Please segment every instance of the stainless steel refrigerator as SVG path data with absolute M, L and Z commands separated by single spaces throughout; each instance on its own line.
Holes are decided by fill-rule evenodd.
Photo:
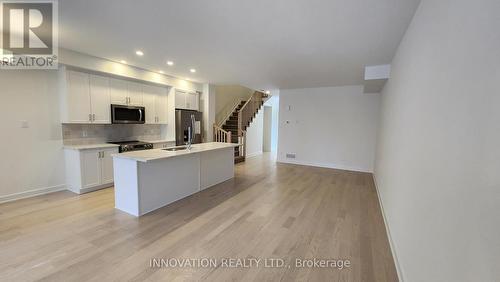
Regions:
M 202 141 L 202 131 L 203 133 L 202 124 L 202 113 L 197 111 L 191 110 L 186 110 L 176 109 L 175 119 L 176 141 L 176 146 L 185 145 L 188 141 L 188 134 L 190 127 L 193 134 L 193 140 L 192 144 L 201 143 Z

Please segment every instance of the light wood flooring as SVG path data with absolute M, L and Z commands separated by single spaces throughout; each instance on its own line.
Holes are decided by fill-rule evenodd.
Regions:
M 397 276 L 371 174 L 275 163 L 267 153 L 237 165 L 235 178 L 165 207 L 138 219 L 114 209 L 113 189 L 106 189 L 82 195 L 76 195 L 69 192 L 59 192 L 0 205 L 0 281 L 206 281 L 397 281 Z M 273 268 L 258 267 L 248 268 L 150 268 L 151 258 L 211 258 L 220 261 L 224 258 L 256 259 L 277 258 L 286 260 L 291 267 Z M 342 270 L 331 268 L 294 268 L 295 258 L 348 259 L 352 265 Z

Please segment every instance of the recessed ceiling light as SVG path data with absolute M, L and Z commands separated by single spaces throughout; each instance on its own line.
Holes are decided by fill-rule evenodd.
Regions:
M 268 90 L 265 91 L 266 94 L 270 94 L 270 91 Z
M 127 64 L 127 61 L 123 60 L 121 60 L 120 63 L 125 64 Z
M 159 72 L 160 74 L 164 74 L 164 71 L 160 70 Z
M 172 66 L 175 64 L 171 61 L 167 61 L 167 65 Z
M 191 79 L 189 78 L 185 78 L 186 81 L 189 81 Z
M 193 68 L 191 69 L 190 70 L 191 73 L 196 73 L 196 69 Z
M 140 50 L 137 50 L 135 53 L 137 54 L 135 55 L 142 56 L 145 54 Z

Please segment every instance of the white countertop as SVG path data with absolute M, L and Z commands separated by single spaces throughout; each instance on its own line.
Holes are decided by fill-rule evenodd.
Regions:
M 169 151 L 162 149 L 156 149 L 135 151 L 117 154 L 113 154 L 112 157 L 117 158 L 130 159 L 135 160 L 140 162 L 144 162 L 175 157 L 190 154 L 200 153 L 201 152 L 215 150 L 233 147 L 237 147 L 239 144 L 231 143 L 210 142 L 208 143 L 193 144 L 191 150 Z
M 156 143 L 163 143 L 172 142 L 176 142 L 176 140 L 171 140 L 161 139 L 159 140 L 144 140 L 144 142 L 147 142 L 155 144 Z
M 94 144 L 76 145 L 64 145 L 63 147 L 64 149 L 79 150 L 93 149 L 110 148 L 115 148 L 119 147 L 119 145 L 113 144 L 104 143 L 102 144 Z

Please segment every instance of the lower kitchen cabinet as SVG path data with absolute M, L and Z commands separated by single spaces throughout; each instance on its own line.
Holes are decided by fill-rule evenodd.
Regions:
M 107 187 L 113 186 L 113 160 L 111 156 L 113 154 L 118 153 L 118 148 L 111 148 L 74 149 L 65 149 L 66 177 L 67 189 L 73 192 L 80 194 L 93 191 Z

